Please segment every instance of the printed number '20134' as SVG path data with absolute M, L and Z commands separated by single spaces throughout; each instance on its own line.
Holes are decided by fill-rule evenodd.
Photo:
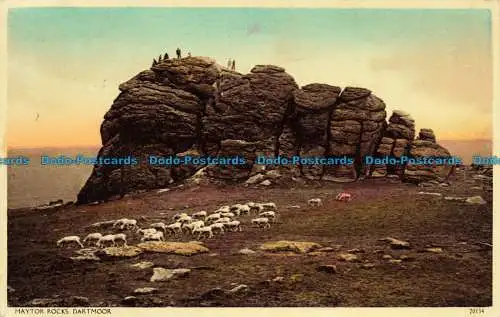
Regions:
M 484 308 L 470 308 L 469 311 L 470 314 L 483 314 L 484 312 Z

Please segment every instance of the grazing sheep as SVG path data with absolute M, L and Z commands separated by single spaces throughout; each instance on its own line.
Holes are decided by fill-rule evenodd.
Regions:
M 273 222 L 276 222 L 276 217 L 277 219 L 276 213 L 273 211 L 266 211 L 268 212 L 263 212 L 258 215 L 261 217 L 271 217 L 273 220 Z
M 120 234 L 114 234 L 113 237 L 113 241 L 116 246 L 116 241 L 119 240 L 123 241 L 124 244 L 122 245 L 127 246 L 127 244 L 126 235 L 122 233 L 118 233 Z
M 150 227 L 158 230 L 159 229 L 164 230 L 162 231 L 166 233 L 166 225 L 162 222 L 158 222 L 160 223 L 154 223 L 150 225 Z
M 320 198 L 312 198 L 314 199 L 309 199 L 307 203 L 308 203 L 309 206 L 321 206 L 322 204 L 322 202 Z
M 182 223 L 180 222 L 176 222 L 172 224 L 166 226 L 166 229 L 170 231 L 175 235 L 177 235 L 177 233 L 182 232 Z
M 224 218 L 221 218 L 215 221 L 215 223 L 226 223 L 231 221 L 231 219 L 227 217 L 222 217 Z
M 198 212 L 197 212 L 191 215 L 192 218 L 199 219 L 205 219 L 207 216 L 207 212 L 205 211 L 200 211 Z
M 261 204 L 253 202 L 250 202 L 245 205 L 249 206 L 250 210 L 250 211 L 254 210 L 256 214 L 261 212 L 265 209 L 264 208 Z
M 195 221 L 191 223 L 187 224 L 184 224 L 182 227 L 182 229 L 186 228 L 186 229 L 191 231 L 191 235 L 192 234 L 194 229 L 199 227 L 203 227 L 204 226 L 204 222 L 200 220 L 201 221 Z
M 102 234 L 100 233 L 93 233 L 89 234 L 84 238 L 83 242 L 84 244 L 87 240 L 88 242 L 96 240 L 95 241 L 97 244 L 97 242 L 102 236 Z
M 145 235 L 143 236 L 153 234 L 157 232 L 158 231 L 154 228 L 149 228 L 147 229 L 139 229 L 135 232 L 143 235 Z
M 250 211 L 250 206 L 246 205 L 241 205 L 239 209 L 238 210 L 238 217 L 241 214 L 248 214 Z
M 335 199 L 339 201 L 351 201 L 352 197 L 351 194 L 344 192 L 342 192 L 338 194 Z
M 178 213 L 176 214 L 172 217 L 173 222 L 174 221 L 177 221 L 179 218 L 184 217 L 189 215 L 186 213 Z
M 238 231 L 236 230 L 242 231 L 241 225 L 240 221 L 235 220 L 227 223 L 222 224 L 225 226 L 232 229 L 232 231 Z
M 208 226 L 206 226 L 204 227 L 197 228 L 193 230 L 193 233 L 199 232 L 198 239 L 199 241 L 203 233 L 208 233 L 208 238 L 213 238 L 212 227 Z
M 265 217 L 260 217 L 262 218 L 255 218 L 250 221 L 254 224 L 256 224 L 260 227 L 263 226 L 265 228 L 270 228 L 269 219 Z
M 84 246 L 81 242 L 79 237 L 77 236 L 66 236 L 59 240 L 56 243 L 58 247 L 64 244 L 76 243 L 77 244 L 82 248 L 84 248 Z
M 229 206 L 226 205 L 221 207 L 215 211 L 216 213 L 221 212 L 219 213 L 225 212 L 229 212 L 231 211 Z
M 165 240 L 163 232 L 159 231 L 156 232 L 152 234 L 147 234 L 145 235 L 141 238 L 141 242 L 148 241 L 165 241 Z
M 213 223 L 215 224 L 211 224 L 210 226 L 212 229 L 213 232 L 213 229 L 218 229 L 222 235 L 223 233 L 224 235 L 224 223 Z
M 177 222 L 185 223 L 189 223 L 193 221 L 193 218 L 187 215 L 185 216 L 183 216 L 178 219 Z
M 125 219 L 120 227 L 121 231 L 122 230 L 126 228 L 127 229 L 131 228 L 132 229 L 136 229 L 138 228 L 137 223 L 138 222 L 134 219 Z
M 219 213 L 215 213 L 210 215 L 204 220 L 208 222 L 217 220 L 221 218 L 221 214 Z
M 100 248 L 100 247 L 104 247 L 103 243 L 104 244 L 108 242 L 110 242 L 114 245 L 112 246 L 116 246 L 116 244 L 114 240 L 114 235 L 112 234 L 108 234 L 103 236 L 97 241 L 96 246 Z
M 264 209 L 277 210 L 277 208 L 276 204 L 272 202 L 267 202 L 269 203 L 262 203 L 260 204 Z
M 121 218 L 123 219 L 119 219 L 115 221 L 114 220 L 113 228 L 115 228 L 122 225 L 122 224 L 127 222 L 129 220 L 126 218 Z
M 223 217 L 227 217 L 230 218 L 235 217 L 235 214 L 231 212 L 226 212 L 228 213 L 221 213 L 222 218 Z

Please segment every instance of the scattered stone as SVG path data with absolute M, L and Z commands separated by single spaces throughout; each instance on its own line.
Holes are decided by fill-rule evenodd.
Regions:
M 189 269 L 167 269 L 159 267 L 153 269 L 153 275 L 150 280 L 152 282 L 160 282 L 170 280 L 177 277 L 182 277 L 188 275 L 191 270 Z
M 148 294 L 153 293 L 159 290 L 156 288 L 149 287 L 145 287 L 143 288 L 138 288 L 134 290 L 134 294 Z
M 388 237 L 386 238 L 380 239 L 380 241 L 385 241 L 390 242 L 390 244 L 391 248 L 396 249 L 408 249 L 410 248 L 410 244 L 408 242 L 392 238 Z
M 383 255 L 383 257 L 381 258 L 388 260 L 392 259 L 394 258 L 390 255 Z
M 246 184 L 254 184 L 262 182 L 265 178 L 264 175 L 260 174 L 256 174 L 256 175 L 249 177 L 245 183 Z
M 207 256 L 214 257 L 220 255 L 217 253 L 211 253 Z
M 350 253 L 365 253 L 365 251 L 357 248 L 353 248 L 355 249 L 351 249 L 346 252 Z
M 339 253 L 337 257 L 338 257 L 339 260 L 349 262 L 358 262 L 359 260 L 358 256 L 354 254 L 346 253 Z
M 284 282 L 284 277 L 280 276 L 278 276 L 273 279 L 271 280 L 274 282 L 280 283 Z
M 339 248 L 340 250 L 340 247 L 336 248 L 330 247 L 323 247 L 325 248 L 321 248 L 316 251 L 321 252 L 333 252 L 338 250 Z
M 402 260 L 398 259 L 391 259 L 390 258 L 389 263 L 398 264 L 399 264 L 403 261 Z
M 239 249 L 238 253 L 246 255 L 252 255 L 257 253 L 257 252 L 252 250 L 248 248 L 245 248 L 240 250 Z
M 471 189 L 476 190 L 482 190 L 483 188 L 479 186 L 474 186 L 472 187 L 471 188 Z
M 338 273 L 337 267 L 334 265 L 319 265 L 321 266 L 317 267 L 317 271 L 329 273 Z
M 160 189 L 156 192 L 158 193 L 161 193 L 170 191 L 170 189 L 169 188 L 163 188 L 165 189 Z
M 271 170 L 266 172 L 266 177 L 273 179 L 277 179 L 277 178 L 281 177 L 281 173 L 277 170 Z
M 473 196 L 466 199 L 465 202 L 471 204 L 477 204 L 482 205 L 486 204 L 486 201 L 480 196 Z
M 90 302 L 88 298 L 87 297 L 79 296 L 72 296 L 68 299 L 67 303 L 68 301 L 69 306 L 90 306 Z
M 103 249 L 96 252 L 97 255 L 105 257 L 118 257 L 116 258 L 125 257 L 134 257 L 142 253 L 143 252 L 140 248 L 133 246 L 124 246 L 120 247 L 108 247 Z
M 464 201 L 467 199 L 464 197 L 459 197 L 448 196 L 444 197 L 445 200 L 450 201 Z
M 365 269 L 370 269 L 375 268 L 376 265 L 372 263 L 366 263 L 361 266 L 361 267 Z
M 423 195 L 427 195 L 441 197 L 442 195 L 441 193 L 429 192 L 419 192 L 416 194 Z
M 313 256 L 323 256 L 327 254 L 328 253 L 316 251 L 311 252 L 307 253 L 308 255 Z
M 299 205 L 294 205 L 290 206 L 290 208 L 300 209 L 302 207 Z
M 442 187 L 448 187 L 451 186 L 447 183 L 440 183 L 439 186 Z
M 418 187 L 434 187 L 434 184 L 427 182 L 422 182 L 418 184 Z
M 411 256 L 405 255 L 401 255 L 399 258 L 400 260 L 405 261 L 411 261 L 415 260 L 415 258 Z
M 75 261 L 100 261 L 101 259 L 95 255 L 91 254 L 93 255 L 83 255 L 70 257 L 70 259 L 71 259 Z
M 214 288 L 205 292 L 199 296 L 200 299 L 205 300 L 209 300 L 213 299 L 218 298 L 226 294 L 226 293 L 223 289 L 219 288 Z
M 167 253 L 188 256 L 194 255 L 196 254 L 209 252 L 209 249 L 202 245 L 198 243 L 191 242 L 167 242 L 150 241 L 142 243 L 136 245 L 143 250 L 151 252 Z
M 264 181 L 260 183 L 260 185 L 267 186 L 271 185 L 271 181 L 269 180 L 264 180 Z
M 154 266 L 154 264 L 153 262 L 143 261 L 144 262 L 135 263 L 137 264 L 133 264 L 130 266 L 136 268 L 141 269 L 146 269 L 150 268 Z
M 134 296 L 129 296 L 125 297 L 122 301 L 123 304 L 133 306 L 138 302 L 138 298 Z
M 281 251 L 290 251 L 298 253 L 306 253 L 321 248 L 321 245 L 311 242 L 303 242 L 289 241 L 281 240 L 283 241 L 271 242 L 267 242 L 261 245 L 260 248 L 261 250 L 274 252 Z
M 62 303 L 62 300 L 58 298 L 36 298 L 27 303 L 26 307 L 27 306 L 29 306 L 46 307 L 57 306 Z
M 384 253 L 386 251 L 382 250 L 378 249 L 379 250 L 374 250 L 373 253 L 376 254 Z
M 426 252 L 435 253 L 441 253 L 443 252 L 442 248 L 435 247 L 433 248 L 426 248 L 425 250 Z
M 228 291 L 228 293 L 232 293 L 233 294 L 245 291 L 248 291 L 249 287 L 247 285 L 243 284 L 242 284 L 240 285 L 239 285 Z

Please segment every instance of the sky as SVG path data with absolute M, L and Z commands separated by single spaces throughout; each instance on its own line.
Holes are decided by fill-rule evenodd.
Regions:
M 99 129 L 105 114 L 119 93 L 118 85 L 150 66 L 153 58 L 166 52 L 173 56 L 177 47 L 196 56 L 211 56 L 224 66 L 228 58 L 235 58 L 238 72 L 247 73 L 255 64 L 272 64 L 284 67 L 301 86 L 315 82 L 325 83 L 342 87 L 355 86 L 368 88 L 386 103 L 389 117 L 393 109 L 405 110 L 415 118 L 417 128 L 433 128 L 439 140 L 492 139 L 492 68 L 490 11 L 482 9 L 297 9 L 279 8 L 74 8 L 13 8 L 8 13 L 8 96 L 7 143 L 9 147 L 34 147 L 101 146 Z

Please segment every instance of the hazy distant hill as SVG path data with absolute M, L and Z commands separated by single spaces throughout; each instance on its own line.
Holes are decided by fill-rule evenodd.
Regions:
M 465 164 L 470 164 L 472 161 L 472 156 L 476 154 L 484 156 L 492 155 L 493 141 L 491 140 L 439 140 L 438 138 L 438 143 L 446 148 L 454 155 L 458 156 L 462 158 Z

